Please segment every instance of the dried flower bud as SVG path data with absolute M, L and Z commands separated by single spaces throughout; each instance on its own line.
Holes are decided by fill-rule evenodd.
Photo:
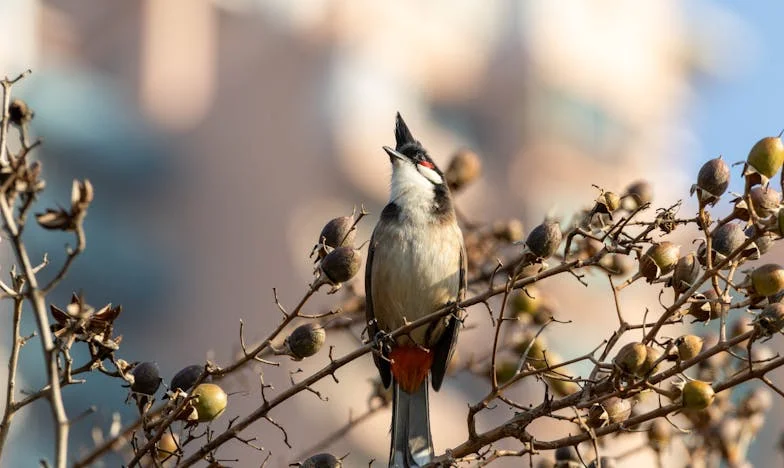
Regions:
M 533 229 L 526 239 L 526 245 L 534 255 L 539 258 L 548 258 L 556 252 L 562 240 L 562 233 L 558 223 L 546 221 Z
M 784 304 L 780 303 L 773 303 L 766 306 L 758 315 L 753 322 L 758 325 L 764 336 L 770 336 L 784 330 Z
M 323 258 L 320 267 L 327 278 L 332 284 L 337 284 L 345 282 L 353 278 L 360 269 L 362 258 L 361 252 L 349 246 L 339 247 L 332 251 Z
M 646 181 L 636 181 L 627 187 L 623 196 L 624 201 L 630 201 L 629 205 L 625 208 L 631 211 L 643 205 L 652 201 L 653 197 L 653 191 L 651 185 Z
M 691 359 L 695 357 L 701 352 L 703 345 L 703 340 L 701 337 L 694 335 L 684 335 L 675 340 L 678 352 L 678 357 L 683 361 Z
M 23 100 L 16 98 L 11 101 L 8 108 L 9 116 L 9 122 L 15 125 L 20 126 L 29 122 L 34 117 L 34 113 Z
M 153 395 L 157 390 L 161 381 L 158 365 L 153 362 L 142 362 L 135 367 L 132 372 L 133 380 L 131 384 L 131 390 L 134 392 L 147 395 Z
M 615 365 L 623 371 L 629 374 L 634 374 L 642 367 L 646 359 L 647 351 L 646 346 L 638 342 L 633 342 L 627 344 L 620 349 L 613 361 Z
M 661 363 L 657 363 L 663 354 L 663 352 L 657 348 L 646 346 L 646 356 L 644 361 L 636 373 L 636 375 L 643 378 L 648 376 L 657 372 Z
M 648 429 L 647 434 L 650 446 L 657 451 L 661 451 L 667 448 L 671 442 L 672 434 L 672 429 L 669 423 L 663 418 L 656 418 L 651 424 Z
M 772 215 L 778 211 L 782 198 L 780 193 L 771 187 L 755 186 L 750 191 L 749 196 L 751 200 L 754 211 L 760 218 L 766 218 Z
M 74 229 L 75 225 L 71 216 L 67 211 L 60 209 L 55 210 L 53 209 L 47 209 L 46 212 L 36 214 L 36 220 L 41 227 L 50 230 L 70 230 Z
M 725 257 L 729 255 L 741 246 L 746 240 L 746 236 L 743 229 L 739 223 L 734 223 L 730 222 L 719 227 L 712 233 L 712 247 L 715 252 L 720 254 Z
M 699 200 L 703 202 L 711 205 L 715 204 L 728 188 L 730 177 L 730 170 L 727 164 L 720 157 L 707 161 L 701 168 L 698 174 L 697 184 L 691 187 L 691 193 L 697 192 Z
M 516 219 L 511 219 L 507 220 L 497 221 L 493 223 L 492 230 L 493 235 L 497 240 L 511 243 L 514 242 L 518 242 L 522 240 L 524 236 L 524 230 L 522 222 Z
M 301 468 L 342 468 L 342 461 L 333 455 L 328 453 L 322 453 L 311 456 L 307 459 L 301 464 Z
M 674 270 L 672 281 L 672 288 L 678 293 L 684 293 L 690 288 L 697 279 L 700 273 L 701 268 L 695 254 L 692 252 L 679 258 Z
M 353 216 L 345 216 L 332 219 L 324 226 L 319 236 L 318 242 L 314 249 L 318 251 L 318 259 L 325 257 L 328 253 L 326 246 L 332 249 L 343 246 L 352 246 L 354 242 L 356 234 L 356 229 L 353 229 L 354 224 L 354 220 Z
M 469 149 L 464 148 L 457 151 L 452 158 L 445 173 L 445 178 L 450 189 L 456 192 L 460 190 L 477 179 L 481 174 L 482 170 L 481 161 L 477 154 Z
M 196 364 L 188 366 L 178 371 L 172 379 L 170 385 L 170 389 L 174 391 L 178 389 L 187 392 L 194 386 L 204 369 L 204 366 Z
M 720 299 L 714 289 L 711 288 L 701 293 L 695 294 L 689 308 L 688 314 L 692 316 L 698 321 L 704 322 L 710 320 L 716 319 L 728 313 L 730 304 L 723 299 Z
M 686 383 L 682 390 L 682 402 L 684 407 L 691 410 L 703 410 L 712 404 L 715 398 L 715 393 L 711 385 L 705 381 L 694 380 Z
M 72 214 L 74 214 L 85 211 L 94 198 L 94 190 L 92 185 L 89 180 L 85 179 L 84 181 L 74 180 L 72 184 L 71 205 L 72 203 Z
M 296 328 L 285 340 L 285 347 L 287 354 L 298 360 L 314 355 L 320 350 L 324 343 L 326 338 L 326 333 L 324 328 L 320 324 L 312 323 L 306 323 Z
M 679 259 L 680 246 L 667 241 L 663 241 L 650 247 L 646 253 L 640 258 L 639 265 L 639 273 L 650 282 L 659 277 L 668 273 L 674 269 Z
M 228 401 L 227 395 L 222 388 L 217 385 L 210 383 L 202 383 L 193 390 L 192 395 L 196 398 L 192 399 L 194 408 L 197 413 L 197 420 L 200 422 L 212 421 L 218 417 L 225 411 Z
M 536 287 L 530 286 L 525 289 L 521 289 L 514 292 L 512 294 L 509 298 L 509 303 L 515 316 L 528 315 L 533 315 L 542 304 L 541 294 Z
M 772 178 L 782 166 L 784 162 L 784 145 L 779 137 L 765 137 L 757 142 L 751 149 L 747 159 L 747 166 L 744 172 L 744 176 L 751 177 L 752 183 L 758 183 L 767 184 L 768 179 Z
M 762 296 L 772 296 L 784 291 L 784 268 L 776 264 L 765 264 L 755 269 L 751 274 L 751 281 L 755 294 Z

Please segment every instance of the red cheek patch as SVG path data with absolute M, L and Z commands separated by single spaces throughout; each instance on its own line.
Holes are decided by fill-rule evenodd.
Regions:
M 434 164 L 428 161 L 422 161 L 418 163 L 424 167 L 431 169 L 433 169 L 435 168 Z

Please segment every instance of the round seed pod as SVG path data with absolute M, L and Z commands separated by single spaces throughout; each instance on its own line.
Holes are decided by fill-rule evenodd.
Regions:
M 190 390 L 195 384 L 204 369 L 204 365 L 190 365 L 178 371 L 172 379 L 170 384 L 170 388 L 172 391 L 179 389 L 186 392 Z
M 288 354 L 298 360 L 314 355 L 320 350 L 324 343 L 326 338 L 326 331 L 320 324 L 312 323 L 306 323 L 296 328 L 286 339 L 284 344 Z
M 739 223 L 730 222 L 719 227 L 711 234 L 713 251 L 720 254 L 725 257 L 740 247 L 746 240 L 746 236 L 743 229 Z
M 159 369 L 157 364 L 153 362 L 142 362 L 135 367 L 132 372 L 133 382 L 130 389 L 134 392 L 147 395 L 153 395 L 157 390 L 161 381 Z
M 539 258 L 548 258 L 556 252 L 562 240 L 562 233 L 558 223 L 546 221 L 533 229 L 526 239 L 526 244 L 530 251 Z
M 497 240 L 510 243 L 514 242 L 518 242 L 522 240 L 524 236 L 524 231 L 523 224 L 520 220 L 514 219 L 508 219 L 494 222 L 492 227 L 493 237 Z
M 464 148 L 457 151 L 452 158 L 445 173 L 445 178 L 450 189 L 456 192 L 459 191 L 474 181 L 481 175 L 482 169 L 481 161 L 477 154 L 469 149 Z
M 784 162 L 784 145 L 779 137 L 765 137 L 757 142 L 751 149 L 747 159 L 747 164 L 757 173 L 767 179 L 772 178 L 782 166 Z M 743 175 L 750 175 L 749 167 Z M 766 179 L 761 182 L 765 183 Z
M 614 364 L 624 372 L 631 374 L 638 372 L 646 360 L 647 352 L 646 346 L 638 342 L 633 342 L 625 345 L 620 349 L 613 361 Z
M 356 275 L 360 268 L 362 260 L 361 252 L 349 246 L 343 246 L 335 249 L 325 256 L 321 262 L 320 268 L 332 284 L 339 284 L 347 281 L 351 279 Z
M 707 161 L 701 168 L 698 174 L 696 187 L 692 187 L 692 191 L 698 189 L 698 197 L 703 201 L 707 203 L 713 204 L 724 194 L 728 187 L 730 180 L 730 170 L 728 166 L 721 157 Z
M 650 282 L 659 277 L 673 271 L 679 259 L 680 246 L 667 241 L 652 245 L 648 250 L 639 260 L 639 273 Z
M 756 186 L 751 189 L 749 194 L 755 213 L 762 218 L 766 218 L 778 212 L 782 198 L 780 193 L 771 187 Z
M 774 303 L 766 306 L 759 314 L 754 321 L 758 325 L 765 336 L 769 336 L 784 330 L 784 304 L 780 303 Z
M 650 346 L 646 346 L 646 356 L 644 361 L 636 373 L 636 375 L 643 378 L 649 375 L 656 373 L 661 364 L 662 363 L 658 363 L 654 368 L 654 364 L 660 359 L 662 355 L 662 351 L 656 348 Z
M 644 204 L 652 201 L 653 197 L 653 190 L 650 184 L 646 181 L 636 181 L 627 187 L 623 196 L 624 201 L 629 200 L 627 209 L 633 210 Z
M 600 459 L 602 468 L 617 468 L 618 464 L 614 458 L 605 456 L 601 456 Z M 593 460 L 588 466 L 588 468 L 597 468 L 600 466 L 597 460 Z
M 622 422 L 629 418 L 632 409 L 630 401 L 615 397 L 611 397 L 601 403 L 607 414 L 609 423 L 617 423 Z
M 701 267 L 697 259 L 695 254 L 692 252 L 679 258 L 674 270 L 672 280 L 672 288 L 678 293 L 686 292 L 693 284 L 697 279 L 701 271 Z
M 555 457 L 556 463 L 561 462 L 572 461 L 579 462 L 579 457 L 574 447 L 572 446 L 558 447 L 555 452 Z
M 176 435 L 166 432 L 161 436 L 160 440 L 156 443 L 157 455 L 158 460 L 166 460 L 176 455 L 179 447 L 179 439 Z
M 324 226 L 319 236 L 317 245 L 318 249 L 318 259 L 324 258 L 328 253 L 326 247 L 335 248 L 345 246 L 352 246 L 356 236 L 356 229 L 352 229 L 354 224 L 354 220 L 353 216 L 345 216 L 332 219 Z
M 703 410 L 711 405 L 715 398 L 715 392 L 709 383 L 697 380 L 686 382 L 682 390 L 682 403 L 685 408 L 693 410 Z
M 193 400 L 193 405 L 197 413 L 197 418 L 199 422 L 205 422 L 214 420 L 218 417 L 225 411 L 228 401 L 227 395 L 222 388 L 217 385 L 210 383 L 204 383 L 199 385 L 193 390 L 192 395 L 196 397 Z
M 661 451 L 667 448 L 671 442 L 672 434 L 672 429 L 669 423 L 663 418 L 656 418 L 648 428 L 647 434 L 649 443 L 652 448 L 657 451 Z
M 766 232 L 757 238 L 753 243 L 744 253 L 749 259 L 754 260 L 758 259 L 763 255 L 769 251 L 773 244 L 774 236 L 771 232 Z M 744 233 L 749 237 L 754 237 L 756 234 L 756 228 L 753 226 L 749 226 Z
M 698 321 L 704 322 L 718 318 L 728 313 L 730 304 L 723 301 L 719 302 L 719 297 L 715 290 L 711 288 L 694 296 L 695 301 L 690 304 L 688 314 L 692 316 Z
M 342 463 L 340 459 L 331 454 L 327 453 L 321 453 L 312 456 L 307 459 L 301 464 L 301 468 L 342 468 Z
M 751 274 L 751 281 L 754 291 L 761 296 L 772 296 L 784 291 L 784 268 L 776 264 L 765 264 L 755 269 Z
M 522 315 L 534 315 L 542 304 L 541 294 L 536 287 L 530 286 L 524 290 L 522 289 L 516 291 L 511 294 L 509 298 L 509 303 L 515 316 L 519 317 Z
M 683 361 L 691 359 L 695 357 L 701 352 L 703 345 L 703 340 L 701 337 L 694 335 L 684 335 L 675 340 L 678 352 L 678 357 Z
M 620 208 L 621 203 L 621 199 L 619 195 L 613 192 L 605 191 L 597 198 L 595 207 L 593 212 L 605 214 L 610 214 Z

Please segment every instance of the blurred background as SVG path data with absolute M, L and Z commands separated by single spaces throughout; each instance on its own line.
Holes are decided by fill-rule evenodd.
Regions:
M 166 380 L 183 366 L 211 358 L 226 364 L 238 349 L 239 319 L 245 319 L 247 340 L 259 339 L 281 319 L 271 297 L 275 286 L 284 305 L 293 307 L 311 280 L 312 262 L 307 256 L 324 222 L 362 204 L 372 213 L 360 227 L 360 239 L 367 239 L 387 196 L 389 167 L 380 146 L 393 144 L 393 117 L 399 111 L 442 168 L 456 148 L 470 146 L 483 158 L 484 177 L 458 197 L 458 207 L 471 220 L 485 222 L 514 216 L 531 228 L 547 214 L 565 217 L 597 196 L 592 184 L 619 192 L 634 180 L 647 179 L 654 185 L 654 206 L 666 206 L 686 196 L 702 162 L 721 154 L 730 162 L 743 161 L 754 141 L 781 131 L 783 67 L 778 56 L 784 35 L 779 24 L 784 4 L 661 0 L 576 3 L 513 0 L 360 2 L 317 0 L 190 0 L 99 2 L 68 0 L 3 0 L 0 4 L 0 74 L 12 76 L 30 67 L 34 74 L 15 89 L 35 109 L 34 131 L 46 141 L 40 153 L 48 186 L 42 207 L 68 198 L 72 178 L 88 177 L 97 192 L 86 223 L 88 249 L 52 300 L 64 305 L 72 290 L 83 291 L 88 302 L 99 307 L 109 301 L 125 307 L 116 329 L 124 336 L 122 358 L 157 362 Z M 272 414 L 287 430 L 294 449 L 285 448 L 280 431 L 262 421 L 246 432 L 272 452 L 272 466 L 286 466 L 303 450 L 364 409 L 376 371 L 368 358 L 339 371 L 340 386 L 328 380 L 317 388 L 331 400 L 326 404 L 307 392 Z M 542 284 L 559 296 L 559 318 L 575 322 L 552 331 L 550 339 L 567 358 L 584 353 L 616 326 L 604 286 L 587 289 L 567 279 Z M 89 383 L 64 391 L 70 416 L 96 405 L 97 412 L 74 425 L 72 453 L 88 451 L 93 428 L 106 429 L 117 411 L 125 424 L 133 420 L 135 408 L 123 403 L 128 392 L 112 380 L 92 375 Z M 457 375 L 432 401 L 437 452 L 465 440 L 465 402 L 475 402 L 487 389 L 487 383 Z M 49 411 L 43 403 L 17 416 L 8 466 L 32 466 L 51 436 Z M 351 452 L 347 466 L 366 466 L 369 459 L 386 460 L 389 416 L 385 411 L 329 449 L 339 455 Z M 754 466 L 776 466 L 781 403 L 752 450 Z M 231 415 L 245 414 L 259 403 L 256 379 L 235 382 Z M 47 251 L 56 264 L 69 237 L 30 228 L 35 256 Z M 264 371 L 268 382 L 285 389 L 289 369 L 317 369 L 329 361 L 324 352 L 310 360 Z M 38 349 L 24 348 L 21 389 L 38 389 L 45 377 L 35 369 Z M 631 316 L 641 315 L 656 294 L 631 287 L 623 298 Z M 234 443 L 222 455 L 244 459 L 238 466 L 259 466 L 264 455 Z M 350 337 L 329 338 L 338 356 L 357 345 Z M 483 345 L 481 333 L 463 333 L 461 348 Z M 339 300 L 319 294 L 310 314 Z M 485 421 L 498 424 L 506 417 L 499 412 Z M 119 466 L 120 458 L 107 457 L 106 466 Z M 488 321 L 480 309 L 471 320 Z M 633 461 L 644 467 L 649 461 L 642 455 Z M 537 438 L 553 436 L 543 427 Z M 8 336 L 0 337 L 6 355 Z

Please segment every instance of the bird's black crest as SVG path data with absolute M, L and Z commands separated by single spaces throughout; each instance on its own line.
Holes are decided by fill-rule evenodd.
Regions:
M 419 141 L 415 140 L 408 127 L 399 112 L 398 112 L 396 116 L 395 132 L 396 144 L 396 150 L 401 151 L 404 147 L 414 145 L 419 145 Z

